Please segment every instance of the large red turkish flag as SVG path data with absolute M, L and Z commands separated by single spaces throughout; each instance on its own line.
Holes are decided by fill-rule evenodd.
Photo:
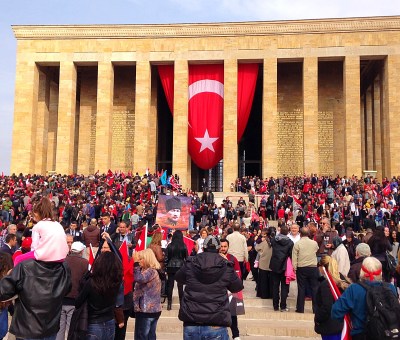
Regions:
M 189 153 L 194 163 L 199 167 L 206 170 L 215 166 L 223 157 L 223 126 L 224 70 L 223 64 L 217 64 L 213 65 L 189 65 L 189 94 L 188 135 L 188 145 Z

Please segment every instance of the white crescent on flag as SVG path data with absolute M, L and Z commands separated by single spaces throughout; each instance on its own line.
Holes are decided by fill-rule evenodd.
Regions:
M 214 93 L 224 98 L 224 85 L 220 82 L 216 80 L 204 79 L 205 80 L 200 80 L 193 83 L 189 86 L 189 100 L 196 95 L 201 93 L 208 92 Z

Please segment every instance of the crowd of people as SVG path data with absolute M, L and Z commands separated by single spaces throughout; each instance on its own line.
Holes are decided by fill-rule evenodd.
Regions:
M 203 336 L 217 336 L 227 340 L 229 326 L 234 339 L 240 339 L 235 299 L 227 295 L 240 292 L 246 279 L 255 281 L 257 298 L 271 299 L 274 311 L 289 312 L 287 300 L 292 280 L 297 282 L 297 299 L 295 313 L 305 313 L 305 300 L 312 299 L 312 310 L 315 314 L 315 330 L 325 338 L 340 337 L 346 314 L 351 317 L 353 339 L 367 338 L 367 307 L 365 302 L 369 285 L 382 286 L 381 282 L 391 283 L 394 296 L 400 287 L 399 248 L 398 236 L 400 221 L 398 185 L 400 178 L 385 179 L 380 183 L 374 178 L 308 176 L 261 179 L 257 177 L 238 178 L 234 186 L 242 197 L 235 201 L 229 196 L 217 203 L 211 190 L 205 186 L 202 193 L 182 190 L 177 174 L 166 184 L 161 173 L 141 175 L 110 172 L 90 176 L 32 175 L 14 175 L 0 177 L 0 309 L 0 339 L 9 331 L 19 339 L 116 339 L 125 339 L 128 318 L 135 317 L 135 339 L 155 339 L 157 323 L 162 311 L 161 298 L 165 296 L 168 310 L 173 309 L 173 292 L 175 281 L 178 288 L 179 318 L 184 324 L 184 338 L 199 339 Z M 191 201 L 187 231 L 155 224 L 160 195 L 189 197 Z M 182 203 L 165 203 L 169 210 L 180 210 Z M 26 323 L 28 311 L 37 315 L 32 322 Z M 336 297 L 331 290 L 332 284 L 339 289 Z M 8 331 L 8 312 L 13 317 Z

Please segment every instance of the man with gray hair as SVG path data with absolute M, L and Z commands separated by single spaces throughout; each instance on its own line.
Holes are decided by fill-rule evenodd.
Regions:
M 355 259 L 351 264 L 348 276 L 351 280 L 353 283 L 358 282 L 360 279 L 360 273 L 363 260 L 367 257 L 371 256 L 371 251 L 369 245 L 365 243 L 361 243 L 357 245 Z

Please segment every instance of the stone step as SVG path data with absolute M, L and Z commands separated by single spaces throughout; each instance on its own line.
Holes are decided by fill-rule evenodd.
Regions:
M 314 325 L 313 321 L 307 320 L 296 320 L 296 322 L 292 322 L 292 319 L 286 320 L 280 320 L 280 323 L 275 320 L 245 319 L 239 319 L 239 329 L 241 335 L 262 336 L 272 336 L 279 337 L 283 336 L 292 337 L 302 337 L 306 338 L 315 337 L 318 335 L 314 332 Z M 183 323 L 175 317 L 162 316 L 157 323 L 157 334 L 172 333 L 176 333 L 180 335 L 183 333 Z M 134 319 L 130 319 L 128 323 L 128 331 L 133 332 L 134 330 Z M 290 314 L 288 313 L 283 313 L 277 312 L 277 314 Z
M 254 335 L 245 335 L 241 334 L 240 337 L 243 340 L 291 340 L 294 338 L 291 336 L 276 336 Z M 176 340 L 181 339 L 181 337 L 177 337 L 177 333 L 159 333 L 158 331 L 157 336 L 157 340 Z M 314 337 L 295 337 L 295 340 L 320 340 L 320 336 L 316 336 Z M 130 331 L 126 333 L 126 339 L 133 339 L 134 335 L 133 331 Z
M 293 309 L 289 309 L 289 312 L 279 312 L 273 311 L 272 307 L 267 309 L 264 307 L 254 307 L 250 308 L 246 308 L 245 315 L 238 315 L 239 320 L 244 319 L 272 320 L 301 320 L 314 321 L 314 315 L 308 312 L 304 313 L 295 313 Z M 166 306 L 164 304 L 162 313 L 162 317 L 174 317 L 178 318 L 179 305 L 173 305 L 170 311 L 166 310 Z

